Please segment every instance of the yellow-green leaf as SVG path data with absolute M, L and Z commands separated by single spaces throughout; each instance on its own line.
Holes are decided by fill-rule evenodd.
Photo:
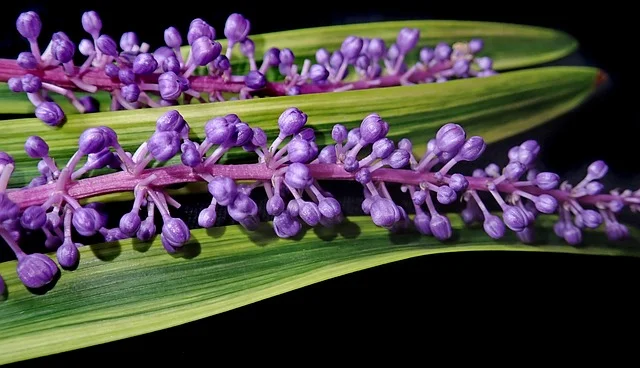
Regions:
M 446 243 L 412 232 L 393 234 L 374 225 L 368 217 L 353 217 L 333 230 L 324 228 L 308 231 L 298 240 L 283 240 L 274 235 L 269 223 L 263 223 L 259 231 L 247 233 L 238 226 L 193 230 L 193 240 L 187 245 L 189 257 L 174 257 L 165 252 L 158 238 L 151 245 L 129 240 L 81 247 L 81 261 L 77 270 L 63 272 L 55 287 L 45 295 L 33 295 L 17 279 L 14 261 L 0 264 L 0 273 L 5 279 L 9 290 L 7 299 L 0 304 L 0 364 L 33 358 L 116 340 L 174 326 L 216 314 L 331 278 L 379 265 L 425 255 L 451 252 L 492 250 L 504 251 L 554 252 L 602 255 L 640 256 L 640 251 L 635 242 L 611 245 L 601 232 L 587 232 L 584 237 L 586 246 L 578 248 L 565 245 L 552 232 L 554 217 L 541 216 L 537 222 L 539 236 L 545 245 L 521 245 L 512 233 L 499 241 L 493 240 L 484 233 L 481 226 L 465 229 L 458 215 L 450 215 L 452 226 L 459 235 L 455 242 Z M 637 239 L 638 232 L 634 227 L 631 237 Z

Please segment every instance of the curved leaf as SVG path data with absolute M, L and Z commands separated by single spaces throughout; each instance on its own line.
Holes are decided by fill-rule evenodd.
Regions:
M 338 49 L 345 38 L 350 35 L 357 35 L 370 38 L 377 37 L 384 39 L 387 44 L 394 42 L 399 30 L 404 27 L 420 28 L 421 32 L 419 46 L 433 46 L 439 42 L 448 42 L 467 41 L 473 38 L 482 38 L 486 44 L 482 54 L 494 58 L 494 68 L 499 71 L 509 69 L 525 67 L 552 61 L 572 53 L 578 46 L 577 41 L 568 34 L 553 29 L 502 23 L 459 21 L 417 20 L 413 21 L 378 22 L 321 27 L 260 34 L 250 36 L 256 47 L 256 59 L 261 60 L 265 51 L 271 47 L 288 48 L 292 49 L 296 56 L 297 63 L 301 64 L 305 57 L 315 61 L 315 53 L 318 48 L 324 47 L 330 50 Z M 0 83 L 0 113 L 11 114 L 31 114 L 35 111 L 33 106 L 23 93 L 14 93 L 9 90 L 6 83 Z M 233 69 L 243 75 L 249 68 L 247 60 L 236 47 L 232 59 Z M 64 97 L 54 94 L 54 98 L 68 114 L 78 113 Z M 95 95 L 101 104 L 101 111 L 106 111 L 109 107 L 110 98 L 108 93 L 102 92 Z M 406 59 L 411 62 L 417 61 L 417 49 Z M 187 56 L 189 48 L 184 46 L 183 52 Z M 227 42 L 221 39 L 222 44 L 226 48 Z M 269 77 L 277 77 L 275 72 Z
M 415 152 L 421 155 L 428 139 L 432 138 L 438 128 L 448 121 L 454 121 L 463 125 L 469 134 L 482 135 L 487 142 L 493 142 L 542 124 L 578 105 L 594 91 L 600 74 L 598 69 L 586 67 L 547 67 L 507 73 L 488 78 L 467 79 L 438 84 L 431 84 L 327 94 L 282 97 L 228 102 L 221 104 L 193 105 L 131 111 L 121 111 L 69 116 L 63 128 L 51 128 L 34 118 L 3 121 L 3 138 L 0 149 L 12 155 L 16 161 L 16 168 L 9 186 L 22 186 L 38 175 L 36 161 L 24 153 L 25 132 L 43 136 L 51 146 L 50 155 L 61 163 L 66 162 L 76 150 L 78 137 L 85 128 L 107 124 L 117 132 L 121 144 L 127 149 L 133 151 L 154 132 L 156 119 L 165 111 L 174 108 L 181 112 L 192 127 L 193 140 L 202 140 L 204 123 L 215 116 L 236 113 L 241 119 L 264 129 L 269 137 L 277 136 L 277 118 L 287 107 L 296 106 L 309 115 L 308 125 L 317 129 L 317 142 L 321 147 L 331 138 L 327 134 L 334 123 L 342 123 L 349 127 L 356 127 L 368 113 L 378 112 L 391 126 L 389 137 L 395 140 L 409 136 L 416 143 Z M 254 159 L 253 154 L 235 148 L 221 161 Z M 179 157 L 168 162 L 178 162 Z
M 14 261 L 0 264 L 0 272 L 8 283 L 8 297 L 0 306 L 0 364 L 71 350 L 163 329 L 216 314 L 331 278 L 383 264 L 423 255 L 452 252 L 489 250 L 576 253 L 582 254 L 640 256 L 637 244 L 610 246 L 602 233 L 592 232 L 585 234 L 585 247 L 577 248 L 565 245 L 552 233 L 553 217 L 540 217 L 536 228 L 546 245 L 521 245 L 511 233 L 500 241 L 494 241 L 484 233 L 480 226 L 464 229 L 460 217 L 451 215 L 451 221 L 458 238 L 452 243 L 440 243 L 432 237 L 421 236 L 417 233 L 392 234 L 374 225 L 368 217 L 353 217 L 334 229 L 321 228 L 308 231 L 297 240 L 278 239 L 266 222 L 257 232 L 248 234 L 238 226 L 194 230 L 187 257 L 174 257 L 165 252 L 157 237 L 151 245 L 129 240 L 82 247 L 80 264 L 77 270 L 63 273 L 56 286 L 45 295 L 32 295 L 17 279 Z M 634 227 L 633 239 L 639 234 Z

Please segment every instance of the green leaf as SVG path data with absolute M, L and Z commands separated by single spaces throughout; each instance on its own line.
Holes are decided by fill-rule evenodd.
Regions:
M 308 124 L 316 129 L 318 145 L 323 146 L 331 136 L 327 134 L 334 123 L 342 123 L 349 127 L 356 127 L 368 113 L 377 112 L 390 123 L 390 139 L 411 137 L 415 144 L 416 153 L 421 155 L 427 142 L 444 123 L 454 121 L 463 125 L 469 134 L 484 136 L 487 142 L 493 142 L 540 125 L 578 105 L 594 91 L 601 72 L 597 69 L 586 67 L 547 67 L 507 73 L 487 78 L 457 80 L 445 83 L 312 95 L 292 96 L 228 102 L 220 104 L 192 105 L 131 111 L 121 111 L 68 116 L 65 127 L 51 128 L 34 118 L 3 121 L 3 137 L 0 148 L 13 156 L 16 161 L 16 170 L 12 176 L 10 187 L 24 186 L 37 174 L 37 161 L 28 157 L 23 150 L 26 133 L 43 136 L 49 143 L 51 156 L 61 163 L 66 162 L 76 150 L 78 137 L 84 129 L 106 124 L 117 132 L 120 143 L 128 150 L 133 151 L 154 132 L 156 119 L 165 111 L 174 108 L 181 112 L 192 128 L 193 139 L 202 140 L 204 123 L 213 117 L 234 112 L 252 125 L 263 128 L 271 139 L 277 135 L 277 118 L 287 107 L 296 106 L 309 115 Z M 253 154 L 235 148 L 221 162 L 254 159 Z M 178 157 L 168 163 L 179 162 Z
M 520 25 L 487 22 L 420 20 L 410 21 L 380 22 L 311 28 L 253 35 L 251 37 L 256 47 L 256 59 L 261 60 L 265 51 L 271 47 L 290 48 L 295 52 L 297 64 L 302 64 L 305 57 L 315 61 L 315 51 L 322 46 L 330 50 L 338 49 L 345 38 L 350 35 L 357 35 L 370 38 L 377 37 L 384 39 L 387 45 L 395 41 L 398 31 L 404 27 L 412 27 L 421 29 L 420 46 L 434 46 L 439 42 L 450 42 L 465 41 L 479 37 L 485 41 L 485 50 L 480 54 L 494 58 L 494 69 L 501 70 L 526 67 L 556 60 L 573 52 L 578 46 L 577 41 L 568 34 L 551 29 Z M 5 83 L 0 83 L 0 113 L 11 114 L 32 114 L 35 109 L 23 93 L 12 93 Z M 236 73 L 245 74 L 249 67 L 247 60 L 236 47 L 231 60 Z M 53 93 L 54 99 L 60 103 L 67 114 L 74 114 L 78 113 L 65 98 Z M 109 108 L 110 98 L 107 92 L 99 92 L 95 97 L 101 102 L 101 111 L 105 111 Z M 406 59 L 410 62 L 416 62 L 419 47 Z M 190 47 L 182 47 L 183 55 L 187 56 Z M 269 76 L 272 80 L 280 75 L 274 71 Z M 221 40 L 222 45 L 226 48 L 227 40 Z
M 578 48 L 578 42 L 568 34 L 552 29 L 513 24 L 486 22 L 446 20 L 410 20 L 406 21 L 374 22 L 310 28 L 253 35 L 249 37 L 254 41 L 256 58 L 261 59 L 265 51 L 272 47 L 292 49 L 299 64 L 306 58 L 315 62 L 315 53 L 318 48 L 324 47 L 331 51 L 338 49 L 346 37 L 352 35 L 370 38 L 382 38 L 388 46 L 395 42 L 398 32 L 404 27 L 417 28 L 421 31 L 418 45 L 407 59 L 410 63 L 417 60 L 419 48 L 426 46 L 434 47 L 438 42 L 467 42 L 474 38 L 482 38 L 486 44 L 480 55 L 493 57 L 495 70 L 502 70 L 527 67 L 556 60 L 570 54 Z M 248 63 L 236 46 L 232 59 L 235 70 L 248 70 Z M 182 47 L 183 54 L 187 55 L 190 47 Z M 222 40 L 223 49 L 226 49 L 227 42 Z
M 457 238 L 453 243 L 440 243 L 432 237 L 421 236 L 417 233 L 392 234 L 374 225 L 368 217 L 353 217 L 335 229 L 321 228 L 307 231 L 300 239 L 288 240 L 277 238 L 269 224 L 265 222 L 257 232 L 247 233 L 238 226 L 194 230 L 192 242 L 187 245 L 190 257 L 175 257 L 166 253 L 157 237 L 151 245 L 129 240 L 81 247 L 81 264 L 76 271 L 63 272 L 55 287 L 45 295 L 33 295 L 17 279 L 14 261 L 0 264 L 0 273 L 5 279 L 9 290 L 7 299 L 0 304 L 0 364 L 71 350 L 163 329 L 210 316 L 331 278 L 384 264 L 424 255 L 453 252 L 494 250 L 501 251 L 554 252 L 601 255 L 640 256 L 637 244 L 627 243 L 612 247 L 601 232 L 585 232 L 585 247 L 578 248 L 565 245 L 552 232 L 555 217 L 540 216 L 536 230 L 544 245 L 521 245 L 512 233 L 499 241 L 493 240 L 485 234 L 480 226 L 464 229 L 459 215 L 450 215 Z M 632 227 L 632 238 L 636 238 L 639 232 Z

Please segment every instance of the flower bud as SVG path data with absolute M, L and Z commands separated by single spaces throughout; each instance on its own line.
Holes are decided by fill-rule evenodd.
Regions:
M 31 93 L 35 93 L 39 92 L 42 87 L 42 83 L 40 78 L 31 74 L 27 74 L 22 77 L 22 88 L 24 92 Z
M 485 231 L 491 238 L 495 239 L 499 239 L 503 237 L 505 233 L 505 226 L 502 220 L 498 216 L 494 215 L 490 215 L 486 217 L 483 224 L 483 227 Z
M 295 107 L 292 107 L 285 110 L 280 116 L 278 120 L 278 124 L 280 131 L 280 136 L 287 136 L 295 134 L 306 124 L 307 120 L 307 114 L 306 114 Z
M 207 38 L 211 40 L 215 39 L 215 32 L 213 28 L 208 24 L 200 18 L 195 18 L 191 23 L 188 31 L 187 38 L 189 45 L 193 45 L 194 42 L 199 38 L 203 37 Z
M 164 30 L 164 40 L 167 46 L 171 48 L 176 48 L 180 47 L 182 43 L 182 39 L 180 34 L 178 30 L 174 27 L 170 27 Z
M 319 210 L 317 205 L 313 202 L 304 201 L 300 200 L 299 209 L 299 217 L 306 223 L 310 226 L 314 226 L 318 224 L 320 220 L 321 214 Z
M 354 36 L 348 36 L 343 42 L 340 47 L 340 51 L 345 59 L 349 61 L 356 59 L 360 53 L 362 49 L 363 44 L 363 40 L 361 38 Z
M 82 26 L 84 30 L 88 33 L 94 38 L 98 38 L 102 27 L 102 23 L 101 19 L 98 14 L 94 11 L 88 11 L 83 13 L 81 20 Z
M 179 98 L 182 93 L 182 87 L 177 74 L 173 72 L 165 72 L 159 76 L 158 81 L 159 91 L 162 99 L 167 100 L 175 100 Z
M 300 189 L 305 189 L 313 183 L 313 179 L 311 175 L 307 166 L 301 163 L 291 163 L 287 168 L 285 174 L 285 182 L 293 188 Z
M 541 172 L 536 175 L 535 183 L 540 189 L 547 190 L 555 189 L 558 186 L 560 179 L 558 175 L 554 173 L 550 172 Z
M 448 217 L 438 214 L 431 219 L 430 224 L 430 229 L 432 234 L 439 240 L 443 241 L 449 239 L 452 235 L 452 228 Z
M 34 56 L 31 52 L 22 52 L 18 55 L 17 59 L 17 63 L 20 67 L 24 69 L 29 70 L 37 69 L 38 64 Z
M 85 236 L 89 236 L 94 235 L 99 228 L 97 227 L 99 218 L 99 215 L 94 208 L 79 208 L 74 210 L 72 218 L 72 223 L 77 232 L 81 235 Z
M 26 229 L 31 230 L 36 230 L 42 228 L 46 223 L 46 213 L 44 209 L 39 205 L 35 205 L 26 208 L 22 214 L 20 221 L 21 225 Z
M 448 123 L 441 127 L 436 134 L 436 139 L 435 144 L 439 151 L 453 153 L 458 151 L 462 146 L 465 142 L 466 134 L 464 130 L 460 125 L 452 123 Z
M 503 213 L 503 218 L 505 225 L 515 232 L 519 232 L 525 229 L 529 222 L 527 216 L 521 208 L 514 206 L 507 206 Z
M 334 198 L 330 197 L 326 197 L 319 200 L 318 208 L 321 214 L 325 217 L 331 219 L 335 218 L 341 214 L 341 206 L 339 202 Z
M 23 91 L 22 82 L 22 78 L 20 77 L 10 77 L 8 81 L 8 86 L 11 91 L 16 93 L 21 92 L 25 92 Z
M 191 167 L 195 167 L 202 163 L 202 157 L 198 150 L 193 142 L 188 141 L 181 144 L 181 162 L 185 165 Z
M 157 131 L 149 138 L 147 147 L 152 156 L 158 161 L 167 161 L 176 155 L 180 148 L 180 137 L 178 133 L 174 131 Z
M 452 203 L 457 199 L 457 195 L 455 191 L 450 187 L 446 185 L 442 185 L 444 186 L 440 186 L 437 192 L 437 198 L 438 202 L 444 204 L 448 204 Z
M 136 46 L 138 46 L 139 42 L 137 35 L 133 32 L 124 32 L 121 37 L 119 44 L 121 49 L 126 52 L 130 52 L 133 51 Z
M 378 197 L 373 200 L 370 209 L 370 215 L 374 224 L 381 227 L 388 228 L 392 226 L 399 220 L 400 216 L 397 206 L 393 201 L 387 198 Z
M 80 254 L 78 250 L 78 246 L 70 240 L 66 241 L 57 249 L 56 254 L 57 259 L 60 266 L 66 269 L 70 269 L 75 267 L 78 263 L 80 258 Z
M 258 71 L 254 70 L 253 70 L 249 72 L 245 78 L 245 82 L 246 86 L 252 89 L 260 89 L 265 87 L 266 83 L 266 79 L 264 75 Z
M 535 201 L 535 205 L 536 209 L 542 213 L 548 214 L 552 214 L 557 210 L 558 204 L 556 199 L 550 195 L 546 194 L 541 194 Z
M 570 245 L 577 245 L 581 243 L 582 241 L 582 234 L 579 228 L 570 223 L 566 223 L 564 227 L 564 230 L 562 235 L 566 242 Z
M 453 190 L 457 192 L 461 192 L 467 189 L 468 185 L 468 182 L 464 175 L 463 175 L 457 173 L 453 174 L 452 174 L 449 180 L 449 185 Z
M 385 41 L 380 38 L 374 38 L 372 39 L 371 39 L 367 47 L 366 52 L 369 57 L 374 59 L 378 59 L 383 57 L 386 51 Z
M 396 43 L 394 43 L 390 45 L 390 46 L 387 50 L 386 57 L 388 60 L 393 62 L 396 61 L 400 54 L 400 52 Z
M 106 35 L 100 35 L 96 41 L 96 45 L 101 52 L 106 55 L 114 57 L 117 57 L 118 55 L 117 47 L 115 41 L 110 37 Z
M 383 131 L 382 120 L 378 114 L 370 114 L 364 118 L 360 126 L 360 134 L 361 138 L 364 142 L 369 144 L 373 143 L 379 139 L 383 137 Z
M 48 155 L 49 149 L 48 145 L 41 137 L 37 136 L 29 136 L 25 142 L 24 149 L 28 156 L 32 158 L 42 158 Z
M 241 192 L 238 192 L 234 199 L 227 208 L 229 215 L 235 220 L 239 222 L 257 215 L 258 208 L 255 202 L 247 195 Z
M 37 289 L 51 283 L 59 271 L 57 266 L 51 258 L 39 253 L 33 253 L 25 256 L 17 262 L 17 272 L 18 276 L 24 285 L 29 288 Z
M 336 50 L 336 51 L 332 53 L 329 63 L 332 68 L 337 69 L 342 65 L 344 58 L 342 54 L 339 50 Z
M 232 179 L 228 177 L 222 176 L 215 176 L 208 184 L 208 189 L 213 198 L 217 201 L 217 203 L 223 206 L 227 206 L 233 202 L 238 194 L 238 190 L 236 182 Z
M 460 77 L 464 77 L 468 74 L 470 67 L 469 61 L 465 59 L 457 59 L 454 63 L 452 69 L 456 76 Z
M 152 54 L 148 53 L 142 53 L 137 55 L 133 63 L 132 69 L 135 74 L 140 75 L 144 75 L 153 73 L 158 67 L 158 63 Z
M 295 59 L 295 56 L 292 50 L 288 48 L 285 48 L 280 51 L 279 56 L 279 61 L 281 65 L 290 66 L 294 63 Z
M 588 174 L 591 180 L 598 180 L 604 177 L 608 171 L 608 167 L 604 161 L 600 160 L 598 160 L 589 165 L 588 170 Z
M 593 195 L 600 194 L 604 188 L 603 184 L 597 181 L 593 181 L 588 183 L 585 187 L 586 193 L 589 195 Z
M 473 161 L 480 157 L 485 150 L 486 146 L 485 142 L 482 137 L 476 136 L 471 136 L 462 146 L 458 154 L 459 159 L 466 161 Z
M 436 60 L 441 61 L 447 60 L 450 58 L 452 50 L 451 48 L 452 47 L 447 44 L 443 42 L 437 44 L 434 51 Z
M 137 101 L 141 92 L 141 91 L 137 84 L 129 84 L 122 87 L 121 90 L 122 95 L 125 100 L 131 103 L 133 103 Z
M 482 39 L 473 39 L 468 43 L 469 51 L 473 54 L 480 52 L 483 49 L 484 45 L 484 43 Z
M 394 149 L 394 142 L 387 138 L 382 138 L 373 143 L 372 148 L 372 153 L 376 158 L 385 159 L 390 156 Z
M 119 74 L 120 70 L 115 64 L 109 63 L 110 64 L 106 64 L 104 68 L 105 75 L 106 75 L 111 78 L 119 78 Z
M 421 62 L 426 65 L 430 63 L 434 58 L 435 56 L 435 50 L 427 47 L 425 47 L 420 50 L 419 57 Z
M 283 238 L 287 238 L 297 235 L 301 228 L 301 223 L 286 212 L 281 213 L 281 214 L 274 217 L 273 222 L 274 231 L 278 237 Z
M 66 118 L 64 113 L 57 103 L 53 102 L 46 101 L 41 103 L 36 107 L 35 112 L 36 117 L 44 122 L 48 125 L 53 126 L 57 126 Z
M 222 48 L 221 44 L 216 41 L 212 41 L 209 37 L 200 37 L 193 42 L 191 46 L 192 58 L 193 62 L 200 66 L 205 66 L 219 56 L 221 52 Z
M 420 212 L 418 213 L 417 213 L 414 219 L 414 225 L 416 229 L 419 232 L 424 235 L 431 235 L 431 233 L 430 224 L 431 218 L 428 213 Z
M 310 67 L 309 73 L 309 77 L 312 81 L 317 83 L 325 81 L 328 77 L 329 73 L 325 67 L 319 64 L 315 64 Z
M 210 120 L 205 124 L 205 134 L 209 142 L 213 144 L 222 144 L 232 137 L 236 130 L 235 124 L 228 122 L 225 118 L 221 117 L 217 117 Z
M 131 237 L 135 235 L 139 229 L 141 225 L 141 220 L 138 214 L 134 212 L 129 212 L 122 217 L 119 222 L 119 229 L 126 235 Z
M 491 58 L 487 57 L 481 57 L 475 59 L 476 63 L 481 70 L 488 70 L 492 69 L 493 65 L 493 62 Z
M 149 241 L 156 233 L 156 228 L 154 222 L 149 218 L 148 218 L 143 221 L 142 222 L 139 229 L 136 234 L 136 236 L 139 240 L 144 241 Z
M 227 39 L 232 43 L 234 43 L 242 41 L 246 38 L 250 31 L 250 21 L 245 18 L 240 14 L 234 13 L 227 18 L 224 29 L 224 34 Z
M 507 180 L 512 181 L 516 181 L 523 175 L 526 170 L 526 167 L 521 163 L 517 161 L 509 163 L 504 170 L 504 174 Z
M 334 164 L 337 162 L 337 158 L 336 154 L 335 147 L 334 145 L 330 145 L 326 146 L 319 152 L 318 157 L 319 163 L 328 164 Z
M 363 185 L 368 184 L 371 180 L 371 173 L 369 169 L 365 167 L 363 168 L 359 168 L 354 177 L 357 182 Z
M 164 222 L 162 229 L 162 235 L 167 243 L 173 247 L 176 248 L 182 247 L 184 245 L 190 240 L 191 236 L 189 229 L 182 219 L 178 218 L 170 218 L 169 220 Z
M 78 142 L 79 151 L 85 154 L 96 153 L 101 151 L 110 144 L 107 136 L 105 136 L 105 132 L 98 127 L 86 129 L 80 136 Z
M 16 27 L 21 36 L 29 40 L 35 40 L 39 36 L 42 27 L 42 23 L 38 14 L 32 11 L 30 11 L 21 13 L 17 19 L 16 23 Z
M 401 29 L 397 37 L 396 44 L 399 50 L 403 54 L 407 53 L 416 46 L 418 41 L 420 37 L 420 32 L 418 28 L 411 29 L 406 27 Z

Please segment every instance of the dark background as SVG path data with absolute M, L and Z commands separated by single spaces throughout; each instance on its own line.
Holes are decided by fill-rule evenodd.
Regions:
M 538 334 L 569 334 L 571 341 L 609 335 L 613 329 L 628 327 L 636 307 L 634 294 L 640 273 L 640 262 L 634 259 L 586 256 L 497 253 L 466 253 L 424 257 L 383 266 L 334 279 L 199 321 L 163 331 L 77 351 L 34 360 L 36 364 L 67 362 L 76 359 L 100 356 L 100 362 L 129 361 L 128 353 L 144 354 L 147 362 L 165 359 L 158 351 L 165 348 L 188 363 L 199 361 L 214 349 L 220 358 L 243 359 L 228 352 L 235 347 L 275 347 L 277 356 L 286 354 L 293 342 L 311 356 L 367 344 L 386 344 L 391 341 L 422 345 L 422 341 L 442 338 L 452 342 L 469 341 L 492 331 L 509 338 L 524 338 Z M 118 40 L 121 32 L 134 31 L 154 48 L 162 44 L 162 30 L 175 25 L 185 36 L 189 21 L 198 16 L 214 26 L 221 37 L 225 19 L 231 12 L 240 12 L 251 20 L 253 34 L 290 29 L 346 23 L 417 18 L 498 21 L 556 28 L 572 34 L 581 43 L 579 53 L 558 63 L 595 65 L 606 71 L 611 79 L 607 89 L 583 106 L 548 125 L 489 148 L 488 155 L 503 154 L 510 144 L 530 137 L 539 138 L 543 146 L 542 165 L 572 180 L 580 180 L 588 164 L 597 158 L 609 162 L 610 172 L 606 185 L 637 188 L 639 183 L 637 90 L 638 78 L 636 51 L 639 45 L 633 11 L 613 2 L 601 4 L 546 2 L 514 3 L 504 9 L 493 2 L 422 2 L 418 5 L 407 2 L 367 3 L 332 2 L 328 1 L 287 3 L 283 1 L 172 3 L 168 6 L 149 2 L 125 3 L 113 2 L 66 4 L 62 2 L 22 1 L 2 7 L 0 27 L 0 57 L 14 57 L 28 46 L 15 30 L 15 19 L 21 11 L 36 10 L 44 21 L 43 36 L 63 29 L 74 41 L 85 37 L 79 18 L 84 11 L 93 9 L 100 13 L 104 26 L 103 31 Z

